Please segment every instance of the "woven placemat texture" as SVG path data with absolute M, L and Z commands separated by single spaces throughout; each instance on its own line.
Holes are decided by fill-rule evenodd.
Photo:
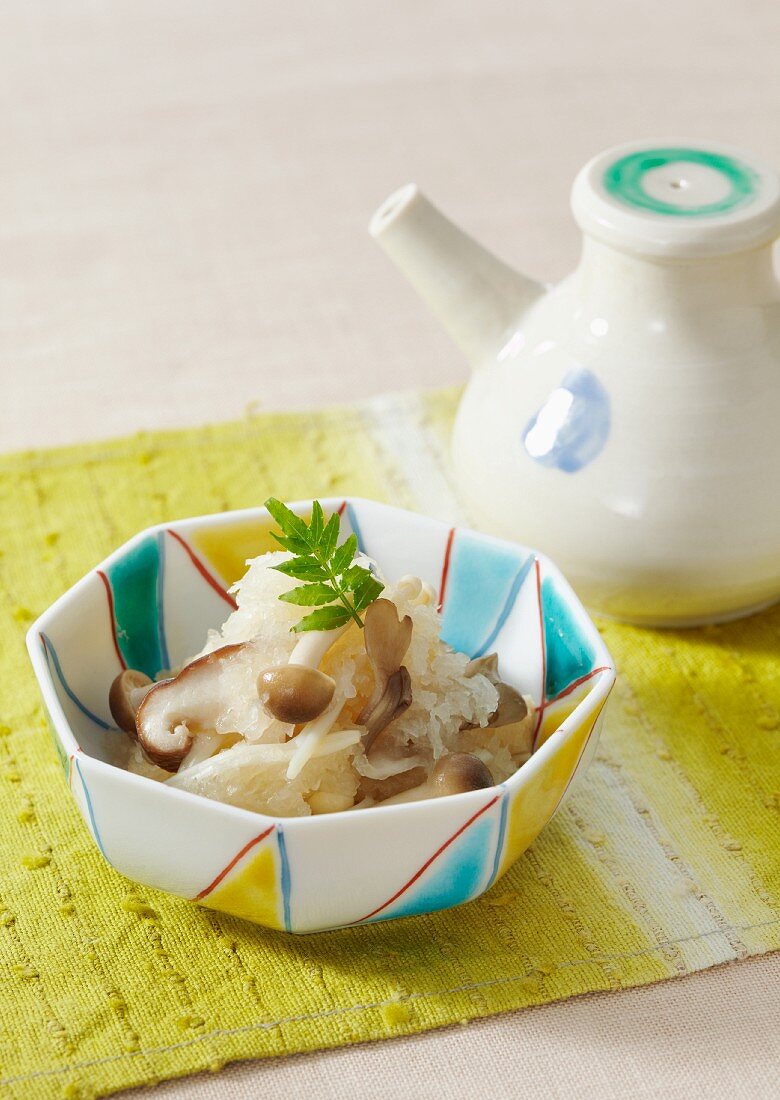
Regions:
M 452 519 L 460 518 L 444 459 L 456 395 L 451 392 L 382 398 L 350 409 L 261 416 L 236 423 L 0 458 L 0 1095 L 18 1098 L 92 1096 L 246 1059 L 413 1032 L 590 991 L 637 986 L 780 948 L 780 608 L 735 624 L 686 632 L 651 632 L 609 623 L 600 624 L 620 671 L 597 758 L 569 801 L 525 856 L 486 896 L 456 911 L 302 938 L 272 932 L 130 884 L 104 863 L 74 807 L 56 758 L 22 640 L 34 616 L 121 542 L 149 523 L 261 503 L 270 492 L 287 499 L 348 493 L 375 497 Z

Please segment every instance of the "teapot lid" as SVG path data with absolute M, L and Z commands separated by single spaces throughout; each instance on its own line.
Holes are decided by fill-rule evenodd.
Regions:
M 572 210 L 582 231 L 620 249 L 649 255 L 689 258 L 723 255 L 752 248 L 772 241 L 780 232 L 780 178 L 774 170 L 749 155 L 726 145 L 658 144 L 643 142 L 617 146 L 594 157 L 579 173 L 572 188 Z

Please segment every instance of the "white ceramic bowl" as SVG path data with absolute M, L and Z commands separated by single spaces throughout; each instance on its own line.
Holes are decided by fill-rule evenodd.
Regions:
M 273 928 L 305 933 L 449 908 L 479 896 L 520 856 L 554 814 L 576 774 L 585 767 L 595 748 L 602 712 L 615 677 L 613 663 L 599 635 L 565 579 L 547 558 L 526 548 L 394 508 L 359 499 L 322 501 L 326 509 L 342 512 L 342 536 L 354 531 L 364 552 L 377 559 L 390 580 L 412 572 L 435 586 L 440 596 L 443 638 L 470 655 L 498 651 L 502 677 L 533 697 L 539 708 L 535 754 L 504 785 L 428 801 L 306 818 L 274 818 L 225 805 L 134 775 L 110 764 L 112 740 L 125 736 L 114 728 L 107 702 L 109 685 L 122 667 L 139 668 L 150 675 L 184 661 L 201 646 L 208 628 L 220 626 L 234 605 L 227 589 L 244 571 L 246 559 L 272 548 L 269 516 L 263 508 L 190 519 L 144 530 L 76 584 L 36 621 L 28 635 L 28 646 L 69 786 L 95 841 L 109 864 L 133 880 Z M 291 506 L 306 515 L 310 502 Z

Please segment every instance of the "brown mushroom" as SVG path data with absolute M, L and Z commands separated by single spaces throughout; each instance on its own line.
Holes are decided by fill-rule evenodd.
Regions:
M 288 664 L 267 669 L 258 677 L 258 693 L 263 707 L 270 716 L 284 723 L 296 725 L 306 723 L 318 717 L 329 705 L 333 697 L 336 685 L 334 679 L 318 669 L 306 665 Z
M 371 697 L 357 718 L 357 723 L 366 727 L 367 731 L 364 741 L 364 749 L 368 753 L 377 737 L 392 721 L 407 709 L 411 702 L 411 684 L 408 670 L 401 664 L 410 644 L 413 626 L 411 616 L 406 616 L 400 621 L 395 605 L 391 601 L 379 598 L 370 605 L 364 616 L 364 640 L 367 654 L 375 676 L 374 690 Z
M 528 714 L 528 706 L 523 696 L 508 684 L 501 680 L 498 671 L 498 655 L 494 653 L 470 660 L 463 674 L 468 677 L 480 674 L 486 677 L 498 690 L 498 704 L 487 724 L 487 728 L 497 728 L 522 721 Z M 467 723 L 460 728 L 465 730 L 476 728 L 473 724 Z
M 471 677 L 478 674 L 485 676 L 491 683 L 497 684 L 500 678 L 498 672 L 498 657 L 497 653 L 491 653 L 480 657 L 474 658 L 468 662 L 463 675 L 467 677 Z
M 411 705 L 412 697 L 410 676 L 405 666 L 402 666 L 386 680 L 383 692 L 378 701 L 367 715 L 365 711 L 358 716 L 358 724 L 365 726 L 367 731 L 363 740 L 364 750 L 368 754 L 378 735 L 383 731 Z
M 239 652 L 248 642 L 225 646 L 199 658 L 183 668 L 174 679 L 159 683 L 149 690 L 136 714 L 136 727 L 138 740 L 146 755 L 153 763 L 170 772 L 175 772 L 192 746 L 193 733 L 202 730 L 213 730 L 221 713 L 232 701 L 232 695 L 226 696 L 227 687 L 221 687 L 219 674 L 222 666 Z
M 482 789 L 493 785 L 492 775 L 483 761 L 475 755 L 467 753 L 453 753 L 441 757 L 435 766 L 428 781 L 429 786 L 434 790 L 436 797 Z
M 130 669 L 126 669 L 114 679 L 111 685 L 108 698 L 110 711 L 119 728 L 126 732 L 136 735 L 136 713 L 143 699 L 153 685 L 153 681 L 141 671 Z
M 516 723 L 525 719 L 528 714 L 528 706 L 523 696 L 508 684 L 501 682 L 495 685 L 498 691 L 499 699 L 498 705 L 488 721 L 488 728 L 497 728 Z
M 424 799 L 434 798 L 486 788 L 493 785 L 493 778 L 487 766 L 475 755 L 467 753 L 452 753 L 443 756 L 438 760 L 426 782 L 384 800 L 381 805 L 397 804 Z
M 427 772 L 424 766 L 417 765 L 405 771 L 391 775 L 382 779 L 361 776 L 358 791 L 358 800 L 368 798 L 375 802 L 380 802 L 399 794 L 403 793 L 424 783 L 426 779 Z

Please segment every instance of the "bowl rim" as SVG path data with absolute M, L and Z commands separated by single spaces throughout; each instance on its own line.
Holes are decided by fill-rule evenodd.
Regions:
M 181 518 L 148 526 L 129 538 L 60 595 L 30 626 L 26 634 L 26 646 L 44 703 L 56 736 L 69 759 L 78 756 L 89 770 L 121 777 L 131 788 L 139 782 L 145 791 L 158 790 L 161 797 L 183 799 L 191 805 L 196 804 L 202 812 L 228 816 L 236 820 L 281 824 L 285 830 L 310 828 L 329 819 L 360 818 L 353 810 L 337 811 L 331 814 L 290 817 L 275 816 L 247 809 L 178 789 L 137 774 L 86 753 L 77 740 L 60 702 L 46 655 L 46 627 L 63 607 L 79 597 L 98 570 L 104 571 L 151 534 L 173 530 L 224 526 L 225 522 L 271 515 L 263 505 Z M 287 503 L 293 511 L 311 508 L 312 499 L 318 499 L 326 511 L 347 504 L 367 505 L 384 510 L 405 513 L 423 522 L 458 531 L 468 531 L 488 541 L 533 554 L 562 589 L 568 603 L 578 610 L 596 650 L 600 666 L 591 674 L 592 686 L 562 723 L 514 773 L 501 783 L 479 790 L 385 806 L 381 804 L 366 808 L 364 812 L 388 814 L 423 812 L 434 802 L 451 805 L 456 798 L 465 806 L 478 802 L 489 792 L 508 792 L 525 784 L 572 733 L 565 726 L 575 727 L 577 718 L 586 707 L 595 711 L 594 727 L 616 680 L 615 663 L 590 615 L 561 571 L 547 555 L 524 544 L 501 538 L 474 528 L 364 497 L 349 495 L 302 499 Z M 592 730 L 585 741 L 574 772 L 593 735 Z

